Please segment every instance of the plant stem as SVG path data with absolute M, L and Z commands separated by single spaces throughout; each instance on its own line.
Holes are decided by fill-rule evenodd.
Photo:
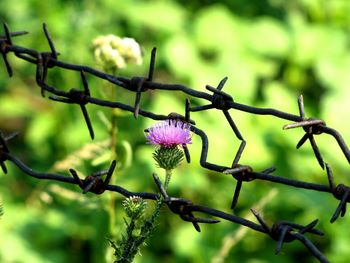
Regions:
M 116 160 L 117 158 L 116 150 L 117 138 L 117 131 L 116 124 L 117 126 L 116 109 L 112 107 L 111 116 L 111 129 L 110 133 L 111 141 L 111 161 Z M 116 233 L 115 232 L 115 227 L 116 221 L 115 212 L 116 214 L 115 207 L 116 197 L 111 191 L 110 196 L 109 207 L 108 211 L 109 215 L 109 234 L 114 238 Z M 114 102 L 116 95 L 115 88 L 111 84 L 111 98 Z M 111 69 L 111 74 L 115 75 L 116 73 L 116 69 Z
M 133 232 L 135 229 L 135 221 L 131 220 L 127 227 L 127 236 L 126 236 L 124 241 L 122 244 L 121 250 L 122 252 L 120 258 L 115 262 L 120 263 L 127 263 L 132 262 L 138 250 L 134 243 L 135 239 L 134 235 L 133 237 Z
M 172 172 L 173 171 L 168 169 L 166 170 L 165 171 L 165 179 L 164 188 L 167 189 L 169 185 L 171 178 Z
M 150 233 L 154 230 L 154 223 L 157 218 L 159 215 L 162 207 L 164 203 L 164 199 L 163 196 L 160 195 L 159 199 L 157 199 L 155 208 L 149 220 L 148 220 L 151 226 Z M 165 179 L 164 188 L 167 189 L 169 185 L 171 177 L 172 171 L 173 170 L 165 170 Z M 146 223 L 145 224 L 146 226 Z
M 143 221 L 140 228 L 140 233 L 138 236 L 132 235 L 135 228 L 136 223 L 132 220 L 127 226 L 127 236 L 123 241 L 120 246 L 121 254 L 120 258 L 114 262 L 121 263 L 128 263 L 133 262 L 134 258 L 139 250 L 140 246 L 145 243 L 146 239 L 150 237 L 155 228 L 155 223 L 160 213 L 162 207 L 164 203 L 164 197 L 160 195 L 159 199 L 157 199 L 155 207 L 152 214 L 148 219 Z M 169 185 L 171 177 L 172 170 L 165 170 L 165 181 L 164 186 L 166 190 Z

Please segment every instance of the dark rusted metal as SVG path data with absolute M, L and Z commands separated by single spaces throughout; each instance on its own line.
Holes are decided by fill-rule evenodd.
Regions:
M 156 47 L 154 47 L 151 52 L 151 57 L 150 61 L 149 72 L 147 80 L 149 81 L 153 81 L 154 72 L 155 68 L 156 51 Z
M 250 182 L 257 179 L 285 185 L 327 193 L 331 193 L 340 202 L 330 222 L 334 222 L 339 216 L 344 216 L 346 211 L 346 205 L 350 200 L 350 188 L 343 184 L 335 185 L 329 165 L 326 164 L 329 186 L 272 175 L 274 168 L 267 169 L 262 172 L 254 172 L 252 167 L 239 164 L 246 142 L 230 114 L 230 109 L 258 115 L 269 115 L 295 123 L 285 125 L 284 129 L 302 127 L 305 133 L 297 144 L 297 149 L 309 140 L 317 160 L 321 167 L 324 168 L 324 162 L 320 151 L 313 136 L 324 133 L 333 136 L 350 164 L 350 151 L 342 136 L 335 130 L 327 126 L 324 121 L 313 118 L 306 118 L 302 95 L 298 100 L 299 116 L 270 108 L 259 108 L 246 105 L 235 102 L 230 95 L 222 91 L 228 77 L 223 78 L 215 89 L 207 84 L 206 88 L 210 93 L 195 90 L 179 84 L 164 84 L 153 81 L 155 65 L 156 49 L 152 49 L 148 77 L 136 77 L 128 78 L 120 76 L 116 76 L 82 65 L 77 65 L 58 60 L 58 53 L 45 23 L 43 29 L 50 48 L 50 52 L 41 52 L 23 47 L 14 45 L 12 37 L 26 34 L 26 32 L 11 32 L 4 24 L 4 35 L 0 37 L 0 50 L 8 75 L 12 76 L 12 69 L 7 58 L 8 53 L 13 53 L 16 57 L 36 65 L 36 81 L 43 95 L 47 92 L 50 94 L 49 98 L 58 102 L 79 105 L 81 109 L 91 137 L 94 138 L 94 131 L 85 105 L 89 103 L 103 107 L 116 108 L 133 113 L 135 117 L 141 116 L 155 120 L 178 119 L 191 124 L 190 128 L 194 135 L 200 137 L 202 144 L 200 159 L 200 164 L 203 168 L 225 174 L 230 174 L 237 182 L 231 206 L 236 206 L 243 182 Z M 199 223 L 218 223 L 217 219 L 195 217 L 194 213 L 199 212 L 239 224 L 269 235 L 277 241 L 276 253 L 280 251 L 283 243 L 298 240 L 303 243 L 320 262 L 329 262 L 317 249 L 303 234 L 308 233 L 320 234 L 312 228 L 317 224 L 317 220 L 304 227 L 290 222 L 282 221 L 271 228 L 266 224 L 256 211 L 252 210 L 260 224 L 256 224 L 248 220 L 211 208 L 194 204 L 190 201 L 182 198 L 169 197 L 158 178 L 154 177 L 159 190 L 170 210 L 183 220 L 191 222 L 197 231 L 200 231 Z M 57 174 L 36 172 L 25 165 L 10 152 L 7 145 L 7 138 L 0 134 L 0 165 L 5 173 L 8 172 L 4 162 L 10 161 L 27 175 L 40 179 L 56 180 L 67 183 L 76 184 L 85 192 L 100 194 L 107 190 L 117 192 L 127 197 L 134 195 L 147 199 L 155 200 L 159 198 L 158 194 L 142 192 L 131 192 L 119 186 L 109 184 L 115 165 L 114 161 L 108 170 L 93 174 L 81 180 L 73 168 L 69 170 L 73 177 Z M 209 141 L 205 132 L 195 125 L 195 121 L 190 119 L 190 112 L 204 111 L 215 108 L 222 111 L 227 121 L 235 135 L 241 143 L 230 168 L 207 160 L 209 148 Z M 186 99 L 185 110 L 185 117 L 177 113 L 172 113 L 164 115 L 143 110 L 140 106 L 142 98 L 141 94 L 149 89 L 158 90 L 179 91 L 204 103 L 199 106 L 190 107 L 190 99 Z M 88 85 L 86 74 L 102 79 L 135 93 L 135 105 L 129 105 L 115 101 L 104 100 L 91 96 Z M 62 90 L 47 83 L 48 70 L 54 67 L 80 72 L 83 85 L 83 91 L 72 89 L 67 92 Z M 183 146 L 187 162 L 190 162 L 190 155 L 187 147 Z M 105 181 L 101 178 L 106 175 Z
M 8 160 L 7 155 L 8 153 L 9 155 L 9 149 L 6 142 L 12 139 L 17 136 L 18 133 L 13 133 L 6 137 L 4 135 L 0 129 L 0 166 L 4 173 L 7 174 L 8 171 L 6 165 L 5 166 L 5 161 Z
M 298 105 L 300 116 L 300 120 L 295 123 L 289 124 L 283 126 L 283 129 L 289 129 L 293 128 L 302 127 L 306 133 L 304 135 L 297 144 L 296 148 L 298 149 L 308 140 L 309 140 L 313 150 L 316 158 L 320 166 L 324 169 L 324 162 L 318 147 L 316 143 L 313 135 L 317 135 L 322 133 L 323 131 L 322 127 L 325 127 L 326 125 L 324 121 L 317 119 L 309 118 L 308 120 L 305 116 L 304 104 L 302 95 L 300 95 L 298 101 Z
M 330 220 L 331 223 L 335 222 L 339 215 L 342 217 L 345 215 L 346 211 L 346 206 L 349 201 L 350 203 L 350 187 L 343 184 L 339 184 L 337 185 L 335 184 L 331 168 L 330 168 L 329 164 L 326 163 L 326 168 L 329 184 L 331 191 L 331 192 L 336 199 L 340 200 L 340 202 L 336 210 Z
M 306 246 L 309 250 L 320 262 L 325 263 L 329 263 L 328 259 L 324 256 L 310 240 L 303 235 L 307 233 L 318 235 L 321 236 L 324 234 L 320 231 L 315 229 L 314 228 L 319 220 L 315 220 L 305 226 L 286 221 L 281 221 L 277 222 L 270 228 L 268 225 L 256 210 L 251 209 L 253 213 L 263 228 L 270 237 L 277 242 L 275 250 L 275 254 L 278 254 L 282 248 L 283 243 L 289 243 L 295 241 L 293 240 L 298 240 Z
M 74 182 L 82 189 L 84 194 L 88 192 L 91 192 L 96 194 L 100 194 L 104 193 L 108 186 L 112 175 L 116 165 L 116 161 L 114 160 L 111 164 L 110 168 L 107 170 L 102 171 L 94 173 L 93 174 L 86 177 L 85 179 L 81 180 L 78 175 L 76 171 L 73 169 L 69 170 L 72 175 L 74 179 Z M 107 175 L 106 176 L 105 180 L 101 179 L 103 175 Z

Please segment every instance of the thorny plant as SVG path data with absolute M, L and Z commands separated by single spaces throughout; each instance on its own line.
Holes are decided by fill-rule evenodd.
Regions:
M 329 127 L 322 120 L 305 117 L 303 97 L 299 97 L 298 103 L 300 115 L 296 115 L 270 108 L 258 108 L 238 103 L 228 94 L 223 91 L 227 77 L 223 78 L 217 87 L 206 85 L 207 92 L 198 91 L 179 84 L 164 84 L 153 81 L 156 52 L 156 48 L 152 50 L 148 77 L 135 76 L 130 78 L 108 74 L 87 66 L 71 64 L 58 59 L 58 54 L 45 24 L 43 28 L 50 48 L 50 52 L 41 52 L 13 44 L 13 37 L 23 35 L 28 32 L 11 32 L 4 23 L 4 35 L 0 36 L 0 51 L 10 78 L 13 72 L 7 56 L 12 53 L 17 57 L 35 65 L 36 69 L 36 82 L 41 89 L 41 93 L 44 98 L 46 93 L 50 94 L 49 99 L 59 102 L 71 104 L 76 104 L 80 107 L 92 140 L 94 136 L 93 126 L 90 120 L 86 105 L 93 104 L 103 107 L 116 108 L 133 113 L 136 119 L 141 116 L 155 120 L 180 120 L 188 124 L 192 133 L 200 137 L 202 143 L 201 147 L 200 164 L 203 168 L 232 176 L 236 181 L 231 208 L 236 207 L 243 182 L 247 183 L 257 179 L 321 192 L 329 193 L 340 202 L 331 219 L 332 224 L 339 216 L 344 216 L 346 212 L 346 206 L 350 199 L 350 186 L 342 184 L 335 185 L 330 166 L 325 163 L 315 140 L 314 136 L 324 133 L 333 136 L 347 160 L 350 164 L 350 151 L 342 137 L 336 130 Z M 308 140 L 322 169 L 325 165 L 329 181 L 329 185 L 318 184 L 272 175 L 274 168 L 269 168 L 259 172 L 255 171 L 251 166 L 239 163 L 241 155 L 244 150 L 246 142 L 230 114 L 231 109 L 258 115 L 271 115 L 275 117 L 294 122 L 283 127 L 283 129 L 302 128 L 306 132 L 297 144 L 297 148 L 301 147 Z M 243 225 L 256 231 L 266 234 L 277 242 L 275 253 L 280 251 L 282 244 L 298 240 L 321 262 L 330 262 L 305 235 L 306 233 L 318 235 L 324 235 L 321 231 L 314 229 L 318 219 L 305 226 L 285 221 L 278 221 L 270 227 L 260 215 L 258 211 L 251 210 L 257 219 L 258 223 L 253 222 L 229 213 L 205 206 L 196 204 L 184 198 L 172 197 L 167 194 L 166 189 L 155 174 L 153 177 L 162 197 L 170 210 L 184 221 L 191 222 L 196 230 L 200 232 L 200 224 L 205 223 L 209 224 L 218 223 L 219 220 L 206 217 L 196 217 L 195 212 L 203 213 L 213 217 Z M 59 174 L 38 172 L 31 169 L 18 159 L 10 150 L 8 143 L 14 136 L 6 136 L 0 132 L 0 165 L 4 173 L 7 173 L 6 162 L 11 162 L 26 174 L 35 178 L 53 180 L 78 185 L 84 193 L 89 192 L 102 195 L 105 191 L 112 191 L 117 192 L 126 197 L 136 196 L 146 199 L 157 200 L 160 194 L 145 192 L 133 192 L 119 186 L 108 184 L 116 164 L 114 160 L 108 170 L 95 173 L 81 180 L 74 170 L 69 170 L 74 177 L 69 177 Z M 204 111 L 215 108 L 222 111 L 234 134 L 241 143 L 230 168 L 207 161 L 207 156 L 209 149 L 209 142 L 206 133 L 198 127 L 190 117 L 190 112 Z M 142 94 L 150 90 L 158 90 L 181 91 L 190 97 L 207 101 L 207 105 L 191 107 L 189 98 L 185 103 L 185 114 L 171 113 L 167 115 L 163 115 L 143 110 L 140 105 Z M 110 101 L 92 97 L 90 93 L 86 74 L 99 78 L 135 93 L 135 101 L 133 106 L 114 101 Z M 62 90 L 47 83 L 46 79 L 48 71 L 54 67 L 72 71 L 80 72 L 84 90 L 72 89 L 67 92 Z M 186 160 L 190 163 L 190 154 L 187 147 L 182 147 Z M 103 181 L 102 175 L 107 175 Z
M 110 242 L 115 251 L 116 258 L 115 263 L 126 263 L 133 262 L 136 255 L 140 250 L 140 246 L 145 245 L 145 241 L 151 236 L 156 226 L 156 221 L 165 202 L 165 196 L 159 196 L 152 213 L 147 219 L 144 214 L 146 205 L 145 201 L 139 197 L 128 197 L 123 203 L 124 208 L 129 219 L 128 223 L 125 219 L 126 227 L 126 233 L 122 235 L 121 240 L 118 241 L 117 246 L 112 240 Z M 171 179 L 172 171 L 178 167 L 183 160 L 184 154 L 180 147 L 186 147 L 186 145 L 192 143 L 189 124 L 175 120 L 170 120 L 157 123 L 148 129 L 145 135 L 148 143 L 156 146 L 155 152 L 153 153 L 153 157 L 158 167 L 164 169 L 165 173 L 165 181 L 162 190 L 165 191 L 168 187 Z M 157 175 L 153 174 L 155 180 L 158 180 Z

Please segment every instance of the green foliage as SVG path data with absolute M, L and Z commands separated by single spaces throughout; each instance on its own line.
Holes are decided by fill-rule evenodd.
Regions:
M 170 83 L 181 83 L 203 92 L 207 84 L 214 86 L 225 76 L 230 77 L 223 91 L 232 95 L 236 102 L 263 107 L 272 107 L 297 114 L 297 96 L 303 92 L 307 116 L 324 118 L 328 125 L 340 131 L 346 142 L 350 143 L 348 119 L 349 113 L 350 53 L 348 48 L 350 24 L 350 1 L 295 0 L 247 1 L 169 0 L 165 1 L 115 0 L 89 1 L 37 0 L 17 1 L 1 0 L 0 5 L 0 22 L 6 22 L 13 31 L 28 30 L 30 35 L 13 38 L 14 43 L 43 51 L 50 50 L 41 30 L 41 22 L 46 22 L 62 60 L 96 67 L 92 51 L 92 40 L 98 36 L 110 34 L 135 38 L 143 47 L 145 64 L 121 70 L 117 74 L 125 76 L 146 75 L 151 47 L 158 46 L 155 81 Z M 81 195 L 77 187 L 30 178 L 9 164 L 9 174 L 0 176 L 0 191 L 7 210 L 0 223 L 0 262 L 111 262 L 111 257 L 105 260 L 105 252 L 109 245 L 105 238 L 108 234 L 108 198 L 104 196 Z M 96 134 L 94 146 L 83 147 L 91 143 L 79 106 L 58 104 L 41 97 L 35 82 L 35 67 L 10 55 L 9 59 L 14 71 L 14 77 L 9 79 L 2 64 L 0 74 L 0 129 L 6 132 L 20 131 L 20 135 L 10 143 L 10 149 L 34 169 L 41 171 L 58 171 L 69 176 L 68 168 L 73 168 L 84 174 L 108 166 L 110 153 L 103 155 L 109 144 L 103 143 L 111 137 L 102 116 L 110 116 L 109 110 L 87 105 Z M 349 256 L 350 231 L 347 225 L 347 215 L 331 226 L 329 220 L 338 203 L 326 194 L 293 189 L 259 181 L 255 181 L 243 186 L 235 214 L 243 216 L 272 188 L 280 189 L 278 196 L 263 208 L 267 220 L 284 219 L 304 224 L 319 217 L 320 227 L 326 235 L 320 239 L 313 239 L 318 247 L 334 262 L 345 262 Z M 265 116 L 253 116 L 232 110 L 232 115 L 247 144 L 240 162 L 261 170 L 272 165 L 277 167 L 277 175 L 326 184 L 326 173 L 319 168 L 308 144 L 296 152 L 295 145 L 303 134 L 301 130 L 282 132 L 281 128 L 286 122 Z M 227 223 L 202 226 L 202 233 L 197 234 L 191 225 L 163 209 L 160 221 L 140 259 L 134 262 L 207 262 L 220 253 L 224 237 L 235 233 L 238 225 Z M 124 113 L 117 116 L 117 155 L 122 165 L 114 175 L 113 182 L 134 191 L 157 191 L 151 175 L 154 170 L 151 147 L 145 144 L 143 130 L 154 122 L 141 117 L 136 121 L 130 113 Z M 201 140 L 194 135 L 190 148 L 192 163 L 180 166 L 174 174 L 170 193 L 199 203 L 228 211 L 235 182 L 231 177 L 207 171 L 199 166 Z M 263 235 L 249 230 L 245 237 L 225 256 L 226 262 L 294 262 L 302 256 L 305 262 L 313 261 L 306 248 L 297 243 L 284 246 L 284 254 L 277 257 L 273 254 L 275 243 Z M 209 161 L 229 166 L 239 145 L 220 111 L 212 110 L 205 113 L 192 113 L 197 125 L 208 133 L 210 143 L 208 157 Z M 174 92 L 158 91 L 142 93 L 141 108 L 165 115 L 171 112 L 183 112 L 186 95 Z M 347 162 L 333 139 L 323 135 L 316 139 L 326 161 L 331 165 L 337 182 L 349 183 Z M 65 90 L 82 87 L 79 73 L 71 73 L 53 68 L 49 72 L 48 81 Z M 122 200 L 117 195 L 116 206 L 116 233 L 122 233 L 124 226 L 121 210 Z M 100 96 L 104 82 L 87 76 L 92 96 Z M 116 100 L 133 105 L 134 95 L 116 87 Z M 63 170 L 56 168 L 57 163 L 73 155 Z M 191 105 L 202 105 L 201 101 L 193 99 Z

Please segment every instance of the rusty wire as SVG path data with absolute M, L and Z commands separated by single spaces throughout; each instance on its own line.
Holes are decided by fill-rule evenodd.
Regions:
M 224 174 L 229 174 L 237 181 L 231 205 L 231 210 L 236 206 L 243 183 L 247 183 L 257 179 L 315 191 L 329 193 L 340 202 L 331 219 L 332 224 L 339 216 L 344 216 L 346 212 L 346 205 L 350 200 L 350 187 L 343 184 L 336 185 L 329 165 L 325 163 L 314 137 L 323 133 L 332 135 L 350 164 L 350 151 L 342 136 L 335 130 L 327 126 L 323 120 L 305 117 L 303 96 L 298 98 L 299 116 L 271 108 L 258 108 L 238 103 L 228 94 L 223 91 L 227 78 L 223 78 L 216 88 L 209 85 L 205 86 L 208 92 L 198 91 L 179 84 L 164 84 L 153 81 L 155 65 L 156 49 L 152 50 L 148 77 L 135 76 L 130 78 L 108 74 L 87 66 L 71 64 L 58 59 L 59 54 L 56 49 L 45 23 L 42 27 L 50 48 L 50 52 L 41 52 L 13 44 L 12 38 L 28 33 L 24 32 L 11 32 L 4 23 L 4 35 L 0 36 L 0 51 L 9 76 L 13 76 L 13 71 L 7 55 L 11 54 L 36 66 L 36 83 L 41 89 L 42 97 L 49 93 L 49 99 L 58 102 L 79 105 L 92 140 L 94 136 L 94 129 L 85 105 L 94 104 L 102 107 L 117 108 L 126 111 L 132 112 L 135 118 L 141 116 L 155 120 L 178 119 L 189 123 L 191 131 L 200 138 L 202 142 L 200 160 L 200 165 L 204 168 Z M 208 217 L 196 217 L 194 213 L 203 213 L 207 215 L 236 223 L 268 235 L 277 242 L 275 253 L 279 252 L 283 243 L 299 240 L 321 262 L 330 262 L 304 234 L 308 233 L 318 235 L 324 235 L 321 231 L 314 229 L 317 219 L 306 226 L 300 225 L 292 222 L 280 221 L 269 227 L 259 213 L 252 208 L 252 212 L 258 220 L 258 224 L 237 216 L 205 206 L 193 204 L 190 200 L 174 197 L 168 195 L 158 177 L 154 173 L 153 177 L 160 193 L 132 192 L 120 186 L 109 184 L 116 162 L 112 162 L 108 170 L 97 172 L 83 179 L 79 178 L 75 170 L 70 169 L 71 177 L 59 174 L 38 172 L 33 170 L 18 159 L 9 149 L 8 142 L 15 135 L 5 136 L 0 130 L 0 166 L 5 174 L 7 170 L 5 162 L 11 162 L 26 174 L 35 178 L 53 180 L 78 185 L 84 193 L 91 192 L 97 194 L 103 194 L 106 190 L 116 192 L 124 196 L 139 196 L 145 199 L 157 200 L 162 195 L 165 202 L 171 211 L 185 221 L 191 222 L 196 230 L 200 231 L 200 223 L 218 224 L 219 220 Z M 283 130 L 302 127 L 305 134 L 296 145 L 299 149 L 306 141 L 310 142 L 315 156 L 321 168 L 326 168 L 329 185 L 325 185 L 308 182 L 272 175 L 275 169 L 269 168 L 257 173 L 251 166 L 238 163 L 244 150 L 246 142 L 230 114 L 231 109 L 258 115 L 268 115 L 294 122 L 284 126 Z M 222 111 L 234 134 L 241 143 L 230 168 L 220 165 L 208 162 L 209 141 L 205 132 L 196 126 L 195 121 L 190 118 L 190 112 L 205 111 L 211 109 L 217 109 Z M 172 112 L 167 115 L 163 115 L 143 110 L 140 105 L 143 93 L 149 90 L 157 90 L 180 91 L 192 98 L 198 98 L 208 103 L 202 106 L 191 107 L 190 99 L 186 99 L 184 115 Z M 105 100 L 91 96 L 86 74 L 102 79 L 135 93 L 135 100 L 134 105 L 129 105 L 119 102 Z M 67 92 L 48 84 L 46 80 L 48 71 L 53 68 L 58 68 L 80 72 L 83 90 L 72 88 Z M 184 151 L 187 162 L 191 160 L 189 150 L 184 146 Z M 106 178 L 102 179 L 105 174 Z

